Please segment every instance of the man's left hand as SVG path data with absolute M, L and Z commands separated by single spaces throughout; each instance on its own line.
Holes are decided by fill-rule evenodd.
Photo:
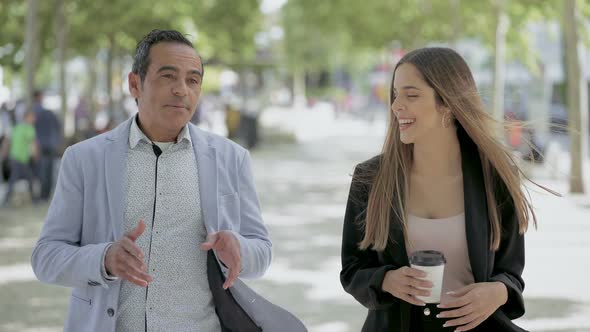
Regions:
M 200 246 L 202 250 L 215 250 L 217 256 L 225 265 L 230 270 L 223 286 L 224 290 L 232 286 L 235 281 L 238 277 L 241 270 L 241 260 L 240 245 L 238 240 L 235 235 L 228 231 L 220 231 L 220 232 L 209 234 L 206 241 Z
M 440 304 L 438 308 L 447 309 L 455 309 L 442 312 L 436 317 L 443 318 L 456 318 L 446 322 L 444 326 L 460 326 L 454 331 L 468 331 L 478 326 L 495 312 L 501 305 L 505 304 L 508 298 L 508 291 L 505 285 L 500 282 L 482 282 L 472 284 L 453 292 L 447 293 L 455 298 Z

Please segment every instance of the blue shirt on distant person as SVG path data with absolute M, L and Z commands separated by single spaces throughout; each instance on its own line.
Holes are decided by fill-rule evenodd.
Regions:
M 46 150 L 55 151 L 59 146 L 61 139 L 61 126 L 59 120 L 54 112 L 46 109 L 39 103 L 33 106 L 33 110 L 36 115 L 35 127 L 39 146 L 40 146 L 41 150 Z

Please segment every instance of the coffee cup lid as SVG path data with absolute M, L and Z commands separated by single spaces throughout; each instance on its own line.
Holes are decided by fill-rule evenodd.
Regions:
M 446 260 L 443 253 L 433 250 L 425 250 L 421 251 L 417 251 L 412 253 L 410 257 L 410 263 L 414 265 L 425 266 L 437 266 L 446 263 Z

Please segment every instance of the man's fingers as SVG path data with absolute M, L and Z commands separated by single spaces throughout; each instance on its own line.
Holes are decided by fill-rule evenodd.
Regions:
M 131 275 L 136 278 L 144 281 L 148 283 L 150 283 L 153 281 L 153 277 L 150 275 L 142 271 L 138 270 L 134 268 L 131 268 L 128 272 L 129 275 Z
M 207 238 L 205 242 L 201 244 L 201 249 L 206 250 L 214 249 L 218 249 L 217 246 L 220 238 L 218 234 L 219 233 L 212 233 L 208 235 L 207 234 Z
M 148 286 L 149 282 L 147 280 L 139 278 L 130 273 L 123 273 L 120 277 L 136 285 L 144 288 Z
M 120 242 L 124 250 L 131 255 L 143 262 L 144 258 L 144 254 L 140 247 L 131 240 L 131 239 L 127 238 L 123 238 Z
M 138 267 L 140 266 L 144 268 L 146 267 L 143 265 L 139 265 L 134 257 L 128 255 L 128 259 L 120 264 L 119 272 L 119 276 L 126 278 L 130 278 L 129 281 L 138 280 L 142 280 L 147 284 L 153 281 L 153 277 L 146 273 L 144 269 Z
M 216 243 L 220 238 L 219 233 L 210 233 L 212 234 L 208 234 L 206 239 L 206 243 Z
M 200 247 L 204 250 L 214 249 L 218 258 L 223 264 L 229 268 L 228 276 L 223 286 L 224 289 L 230 288 L 238 277 L 241 270 L 240 250 L 238 241 L 230 232 L 224 231 L 216 233 L 212 233 L 207 236 L 207 240 Z
M 127 253 L 126 256 L 121 257 L 120 262 L 124 269 L 132 268 L 140 272 L 144 272 L 147 271 L 147 267 L 145 263 L 142 261 L 131 255 Z
M 115 260 L 115 264 L 113 272 L 116 276 L 118 271 L 120 273 L 118 274 L 135 271 L 139 274 L 148 270 L 144 262 L 138 259 L 124 250 L 117 256 Z
M 235 255 L 232 259 L 232 263 L 230 265 L 228 277 L 225 283 L 224 284 L 224 288 L 226 289 L 232 286 L 235 281 L 239 276 L 239 275 L 241 268 L 241 264 L 240 257 Z
M 136 227 L 130 231 L 125 234 L 125 238 L 126 237 L 130 239 L 134 242 L 141 236 L 144 231 L 146 227 L 145 223 L 143 219 L 141 219 Z
M 201 244 L 200 247 L 203 250 L 209 250 L 214 249 L 214 244 L 212 243 L 205 242 Z
M 233 286 L 233 284 L 238 277 L 239 273 L 238 269 L 237 269 L 234 267 L 233 267 L 229 269 L 229 273 L 227 278 L 223 286 L 224 289 L 228 289 L 229 287 Z

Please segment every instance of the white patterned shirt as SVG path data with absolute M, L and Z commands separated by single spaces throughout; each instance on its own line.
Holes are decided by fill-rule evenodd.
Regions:
M 148 268 L 148 272 L 154 279 L 146 289 L 123 280 L 121 286 L 117 316 L 116 330 L 120 332 L 133 331 L 157 331 L 185 331 L 216 332 L 221 330 L 208 283 L 206 266 L 207 254 L 198 247 L 205 241 L 207 235 L 202 216 L 197 164 L 188 127 L 183 128 L 175 144 L 157 143 L 163 152 L 158 159 L 153 150 L 152 143 L 139 128 L 136 117 L 131 126 L 126 174 L 127 186 L 125 221 L 123 229 L 127 232 L 135 227 L 142 218 L 146 224 L 146 229 L 136 242 L 145 254 L 144 262 Z

